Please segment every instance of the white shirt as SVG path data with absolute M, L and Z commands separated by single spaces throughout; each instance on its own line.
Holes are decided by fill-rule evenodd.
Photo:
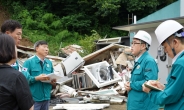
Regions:
M 180 52 L 172 59 L 172 64 L 174 64 L 174 63 L 180 54 L 184 52 L 184 50 Z
M 135 62 L 137 62 L 142 55 L 142 53 L 140 56 L 135 58 Z
M 42 60 L 36 55 L 34 56 L 37 56 L 39 60 L 43 62 L 44 65 L 44 63 L 45 57 L 44 60 Z

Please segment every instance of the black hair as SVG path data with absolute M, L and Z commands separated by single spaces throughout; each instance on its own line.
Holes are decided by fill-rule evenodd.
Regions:
M 14 31 L 16 30 L 14 29 L 22 29 L 22 26 L 18 21 L 14 20 L 10 20 L 12 19 L 8 20 L 7 20 L 2 24 L 1 28 L 1 32 L 4 33 L 7 31 L 13 32 Z
M 38 47 L 40 45 L 47 45 L 49 44 L 45 41 L 41 40 L 39 41 L 37 41 L 34 45 L 34 49 L 35 51 L 37 46 Z
M 146 49 L 148 52 L 150 45 L 144 41 L 139 39 L 141 43 L 141 44 L 145 44 Z
M 10 36 L 6 34 L 0 33 L 0 63 L 7 63 L 13 59 L 17 58 L 16 57 L 15 44 L 15 43 L 14 39 Z
M 146 44 L 146 42 L 142 40 L 139 39 L 141 43 L 142 44 Z

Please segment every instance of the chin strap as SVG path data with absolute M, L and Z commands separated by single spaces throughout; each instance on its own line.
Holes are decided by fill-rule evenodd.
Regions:
M 175 49 L 170 46 L 170 41 L 169 43 L 168 38 L 166 41 L 172 50 L 174 56 L 176 56 L 176 54 Z

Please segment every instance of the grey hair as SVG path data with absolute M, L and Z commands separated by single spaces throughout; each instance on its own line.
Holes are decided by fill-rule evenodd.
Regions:
M 36 52 L 36 47 L 38 47 L 40 45 L 48 45 L 46 41 L 40 40 L 38 41 L 34 44 L 34 49 Z

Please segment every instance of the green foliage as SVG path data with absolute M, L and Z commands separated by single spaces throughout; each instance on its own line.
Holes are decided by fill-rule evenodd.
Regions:
M 48 35 L 44 34 L 44 32 L 39 31 L 35 30 L 29 31 L 31 30 L 25 29 L 23 31 L 23 37 L 25 37 L 30 40 L 30 41 L 34 43 L 39 40 L 46 40 L 47 42 L 47 39 Z
M 64 26 L 66 30 L 67 29 L 71 31 L 83 32 L 81 31 L 86 30 L 87 30 L 87 28 L 91 25 L 91 21 L 87 19 L 85 15 L 81 13 L 77 14 L 74 14 L 62 17 L 61 22 L 63 26 L 63 28 Z
M 35 29 L 36 31 L 37 27 L 37 22 L 30 18 L 26 18 L 28 19 L 25 19 L 25 23 L 24 23 L 26 27 L 25 28 Z
M 50 28 L 57 29 L 61 28 L 62 26 L 61 20 L 57 19 L 59 20 L 56 20 L 52 21 L 51 26 L 50 24 Z
M 111 16 L 113 15 L 111 14 L 116 15 L 119 13 L 120 4 L 120 0 L 96 0 L 96 4 L 93 5 L 93 7 L 98 9 L 98 11 L 94 13 L 98 16 L 99 16 L 99 15 L 103 17 L 111 15 L 109 16 Z
M 94 30 L 90 31 L 92 32 L 92 35 L 90 36 L 86 36 L 83 40 L 82 38 L 79 42 L 79 45 L 82 46 L 83 50 L 84 53 L 79 53 L 82 55 L 80 56 L 85 56 L 95 51 L 95 46 L 96 46 L 94 41 L 100 39 L 101 38 L 99 34 Z
M 48 30 L 49 32 L 49 28 L 47 24 L 42 21 L 38 24 L 38 28 L 47 32 Z
M 20 3 L 16 2 L 14 2 L 11 4 L 12 8 L 11 6 L 12 10 L 10 13 L 13 13 L 11 14 L 13 19 L 15 19 L 19 21 L 21 21 L 22 25 L 25 25 L 25 22 L 28 17 L 29 19 L 30 14 L 29 11 L 22 6 L 21 7 Z M 21 9 L 21 13 L 20 11 Z
M 127 10 L 130 12 L 136 11 L 140 11 L 141 9 L 141 11 L 145 10 L 145 8 L 157 9 L 156 8 L 157 5 L 158 7 L 159 3 L 157 0 L 146 0 L 148 1 L 142 0 L 122 0 L 122 3 L 125 3 L 127 7 Z
M 128 24 L 127 15 L 131 13 L 136 14 L 137 18 L 141 18 L 177 0 L 115 0 L 16 0 L 18 1 L 10 0 L 0 0 L 1 5 L 7 8 L 7 9 L 11 15 L 11 18 L 20 21 L 23 26 L 23 37 L 29 38 L 33 43 L 39 40 L 46 40 L 49 44 L 51 54 L 56 55 L 59 49 L 60 44 L 62 41 L 62 47 L 72 44 L 76 44 L 81 45 L 84 49 L 83 56 L 93 52 L 94 46 L 94 40 L 96 40 L 103 36 L 107 35 L 108 37 L 127 36 L 128 32 L 113 30 L 112 27 L 122 25 Z M 91 30 L 93 31 L 91 36 Z
M 62 47 L 64 47 L 68 45 L 75 44 L 79 44 L 78 42 L 81 38 L 82 40 L 82 36 L 80 35 L 76 32 L 69 32 L 68 30 L 64 30 L 60 32 L 54 36 L 46 34 L 45 31 L 31 30 L 33 31 L 27 30 L 29 29 L 24 29 L 23 32 L 24 35 L 22 36 L 25 37 L 30 40 L 30 41 L 34 43 L 39 40 L 44 40 L 48 42 L 50 51 L 50 54 L 55 55 L 57 55 L 59 50 L 60 44 L 62 41 Z
M 68 30 L 64 30 L 62 31 L 57 34 L 55 39 L 58 41 L 62 41 L 60 42 L 66 41 L 72 37 L 73 36 L 72 33 L 71 34 Z M 68 39 L 67 40 L 67 38 L 68 38 Z
M 54 20 L 54 15 L 51 13 L 45 13 L 42 17 L 43 22 L 47 24 L 51 24 Z

